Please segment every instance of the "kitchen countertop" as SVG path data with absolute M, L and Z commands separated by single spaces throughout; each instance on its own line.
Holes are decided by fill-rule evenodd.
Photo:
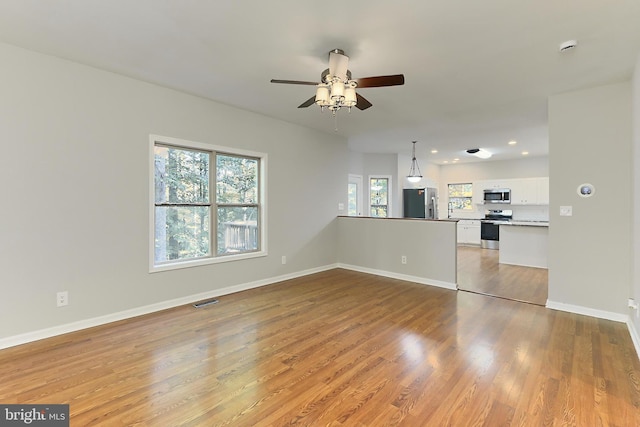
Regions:
M 522 220 L 489 220 L 498 225 L 523 226 L 549 227 L 549 221 Z M 458 221 L 486 221 L 486 218 L 456 218 L 452 217 L 445 220 Z
M 546 221 L 513 221 L 513 220 L 509 222 L 500 223 L 500 225 L 517 226 L 527 226 L 544 227 L 548 227 L 550 222 Z

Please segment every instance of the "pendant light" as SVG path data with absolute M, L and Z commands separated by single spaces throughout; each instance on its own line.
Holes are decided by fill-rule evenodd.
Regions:
M 408 181 L 412 183 L 416 183 L 420 181 L 422 177 L 420 169 L 418 165 L 415 153 L 415 148 L 417 141 L 412 141 L 413 146 L 412 149 L 412 159 L 409 174 L 407 177 Z

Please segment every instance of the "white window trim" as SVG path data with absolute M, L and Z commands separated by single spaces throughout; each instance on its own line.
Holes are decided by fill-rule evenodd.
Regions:
M 371 187 L 370 183 L 371 179 L 388 179 L 387 200 L 387 219 L 392 217 L 392 175 L 369 175 L 367 182 L 367 192 L 368 196 L 367 201 L 367 216 L 370 217 L 371 215 Z
M 149 190 L 148 198 L 149 212 L 149 240 L 148 244 L 149 254 L 149 273 L 173 270 L 198 266 L 228 262 L 267 256 L 267 194 L 267 154 L 253 151 L 204 143 L 157 135 L 149 134 L 149 162 L 148 166 L 149 180 L 148 186 Z M 260 160 L 259 174 L 260 184 L 258 190 L 260 192 L 259 205 L 261 221 L 260 234 L 260 250 L 258 251 L 238 254 L 178 261 L 156 265 L 155 260 L 155 190 L 154 186 L 155 178 L 154 172 L 155 164 L 155 147 L 156 143 L 201 150 L 225 153 L 257 158 Z M 215 195 L 215 189 L 211 192 Z

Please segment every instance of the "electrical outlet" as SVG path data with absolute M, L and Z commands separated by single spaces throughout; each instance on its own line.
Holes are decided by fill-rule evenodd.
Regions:
M 407 264 L 407 258 L 404 254 L 402 257 L 401 255 L 401 263 L 403 264 Z
M 67 306 L 69 302 L 69 300 L 68 291 L 62 291 L 57 293 L 57 307 Z
M 281 261 L 283 265 L 287 263 L 287 259 L 286 256 L 283 255 L 281 259 Z

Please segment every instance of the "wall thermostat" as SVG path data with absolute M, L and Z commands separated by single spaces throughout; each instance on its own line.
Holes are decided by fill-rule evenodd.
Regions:
M 582 197 L 589 197 L 593 195 L 595 193 L 595 189 L 593 185 L 586 183 L 580 185 L 577 190 L 578 194 Z

